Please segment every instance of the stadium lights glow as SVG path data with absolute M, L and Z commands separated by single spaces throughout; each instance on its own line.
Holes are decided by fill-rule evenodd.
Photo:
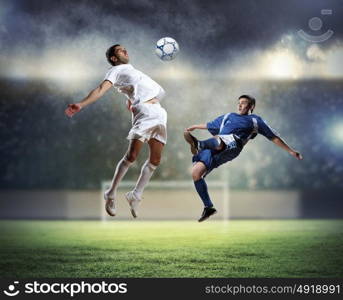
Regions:
M 266 62 L 266 77 L 281 79 L 295 79 L 299 77 L 301 67 L 295 56 L 287 50 L 280 50 L 282 51 L 277 51 L 267 54 L 265 58 Z
M 90 74 L 92 74 L 85 66 L 79 63 L 65 61 L 61 62 L 57 64 L 57 66 L 48 71 L 44 72 L 46 74 L 39 74 L 42 76 L 47 76 L 47 77 L 59 80 L 82 80 L 88 78 Z
M 268 50 L 264 51 L 252 50 L 243 55 L 239 54 L 225 66 L 221 69 L 211 72 L 211 76 L 226 77 L 238 79 L 272 79 L 276 80 L 312 78 L 321 78 L 332 79 L 343 78 L 343 43 L 339 42 L 327 49 L 321 47 L 317 45 L 309 45 L 304 53 L 307 59 L 303 59 L 296 54 L 300 52 L 301 46 L 290 44 L 285 45 L 280 42 Z M 88 53 L 86 48 L 83 57 L 89 57 L 90 61 L 80 59 L 79 46 L 80 42 L 77 46 L 67 49 L 49 49 L 44 52 L 43 56 L 39 56 L 33 48 L 28 54 L 16 53 L 3 54 L 0 58 L 0 63 L 5 66 L 0 71 L 0 76 L 19 79 L 23 78 L 38 79 L 46 79 L 60 81 L 72 81 L 81 82 L 86 79 L 97 78 L 102 75 L 102 71 L 106 70 L 106 63 L 103 58 L 103 53 Z M 143 62 L 150 69 L 150 73 L 154 78 L 182 80 L 202 78 L 208 74 L 197 68 L 197 64 L 192 60 L 178 58 L 173 61 L 157 63 Z M 155 58 L 153 52 L 150 57 Z M 100 39 L 99 43 L 103 43 Z
M 79 59 L 74 53 L 62 54 L 55 51 L 47 51 L 46 55 L 43 57 L 34 56 L 22 58 L 21 57 L 17 58 L 8 57 L 6 60 L 8 68 L 4 74 L 7 77 L 18 79 L 46 79 L 60 81 L 80 81 L 92 78 L 98 78 L 98 73 L 102 70 L 105 72 L 109 66 L 107 66 L 105 61 L 93 61 L 89 64 Z M 151 70 L 151 74 L 153 77 L 165 79 L 188 79 L 198 77 L 202 72 L 195 70 L 189 65 L 180 61 L 166 62 L 162 62 L 162 66 L 158 65 L 150 66 Z
M 31 79 L 65 81 L 71 80 L 76 81 L 80 81 L 94 76 L 94 66 L 97 62 L 93 61 L 89 64 L 79 58 L 77 52 L 72 49 L 63 52 L 58 50 L 47 50 L 41 55 L 37 54 L 35 50 L 31 48 L 30 52 L 25 55 L 21 53 L 7 54 L 2 57 L 6 63 L 6 68 L 0 71 L 2 73 L 7 77 L 18 79 Z
M 332 131 L 331 130 L 332 134 L 333 141 L 337 144 L 343 145 L 343 122 L 341 122 L 334 125 Z
M 154 76 L 158 78 L 169 79 L 186 79 L 195 78 L 201 75 L 199 71 L 198 73 L 197 71 L 192 69 L 191 67 L 179 62 L 167 62 L 166 64 L 165 62 L 163 68 L 158 68 L 154 75 Z
M 338 77 L 342 78 L 343 76 L 343 47 L 342 45 L 339 47 L 335 47 L 328 52 L 327 57 L 327 72 L 330 77 Z
M 244 60 L 242 57 L 235 66 L 228 68 L 230 69 L 229 73 L 233 77 L 241 79 L 273 79 L 277 80 L 290 79 L 298 79 L 308 75 L 303 72 L 304 64 L 293 52 L 291 49 L 278 47 L 264 52 L 258 52 L 253 55 L 252 58 L 247 56 Z
M 50 79 L 59 81 L 76 80 L 83 80 L 91 77 L 93 74 L 88 68 L 87 66 L 76 61 L 71 59 L 58 59 L 49 63 L 45 60 L 31 58 L 26 61 L 16 61 L 12 64 L 9 60 L 9 69 L 6 75 L 9 77 L 19 79 L 27 78 L 32 79 Z

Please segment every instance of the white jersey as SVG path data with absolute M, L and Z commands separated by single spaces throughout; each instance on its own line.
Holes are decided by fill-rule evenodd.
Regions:
M 136 69 L 130 64 L 123 64 L 111 67 L 107 73 L 104 79 L 110 81 L 117 90 L 119 92 L 123 94 L 132 101 L 132 105 L 136 105 L 142 103 L 151 99 L 156 98 L 160 99 L 164 97 L 165 92 L 162 87 L 148 76 L 142 72 Z

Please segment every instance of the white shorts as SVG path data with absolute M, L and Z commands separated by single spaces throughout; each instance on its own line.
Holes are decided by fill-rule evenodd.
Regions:
M 167 141 L 167 113 L 165 109 L 161 107 L 160 103 L 141 103 L 133 107 L 132 123 L 132 127 L 128 134 L 127 139 L 131 140 L 134 139 L 138 139 L 143 142 L 146 142 L 153 138 L 159 141 L 165 145 Z

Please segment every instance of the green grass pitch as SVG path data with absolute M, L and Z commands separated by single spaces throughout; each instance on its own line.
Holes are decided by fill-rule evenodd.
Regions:
M 96 277 L 108 278 L 131 277 L 266 277 L 272 278 L 281 277 L 343 277 L 343 220 L 236 220 L 225 222 L 211 220 L 200 224 L 195 221 L 133 221 L 103 222 L 95 221 L 0 221 L 1 244 L 0 267 L 2 278 L 59 277 L 77 278 Z

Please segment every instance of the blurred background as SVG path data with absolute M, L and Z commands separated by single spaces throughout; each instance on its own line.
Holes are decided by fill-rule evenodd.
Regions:
M 98 219 L 104 217 L 101 196 L 104 183 L 111 179 L 116 164 L 126 151 L 128 144 L 126 137 L 131 125 L 131 117 L 125 106 L 125 97 L 112 91 L 71 119 L 63 115 L 67 104 L 79 101 L 101 82 L 109 66 L 105 58 L 105 51 L 111 45 L 119 43 L 127 47 L 133 66 L 149 75 L 163 86 L 167 93 L 161 104 L 168 112 L 168 143 L 165 148 L 162 163 L 154 175 L 153 181 L 163 182 L 160 187 L 156 184 L 146 190 L 141 211 L 141 219 L 192 219 L 199 215 L 202 205 L 193 188 L 190 174 L 191 155 L 182 135 L 183 129 L 195 123 L 207 122 L 222 114 L 236 110 L 237 99 L 242 94 L 251 94 L 258 100 L 255 113 L 261 116 L 292 146 L 303 154 L 304 160 L 299 162 L 261 136 L 249 142 L 240 156 L 209 175 L 208 180 L 222 183 L 223 187 L 214 184 L 210 191 L 220 212 L 216 218 L 343 218 L 343 163 L 343 3 L 339 1 L 276 1 L 270 0 L 250 1 L 159 1 L 155 0 L 111 1 L 12 1 L 1 0 L 0 5 L 0 209 L 0 219 Z M 166 35 L 178 40 L 181 52 L 173 62 L 162 62 L 154 53 L 155 42 Z M 128 172 L 119 195 L 119 218 L 129 218 L 129 213 L 122 194 L 133 185 L 148 154 L 146 150 Z M 196 132 L 198 137 L 204 138 L 210 135 L 206 132 Z

